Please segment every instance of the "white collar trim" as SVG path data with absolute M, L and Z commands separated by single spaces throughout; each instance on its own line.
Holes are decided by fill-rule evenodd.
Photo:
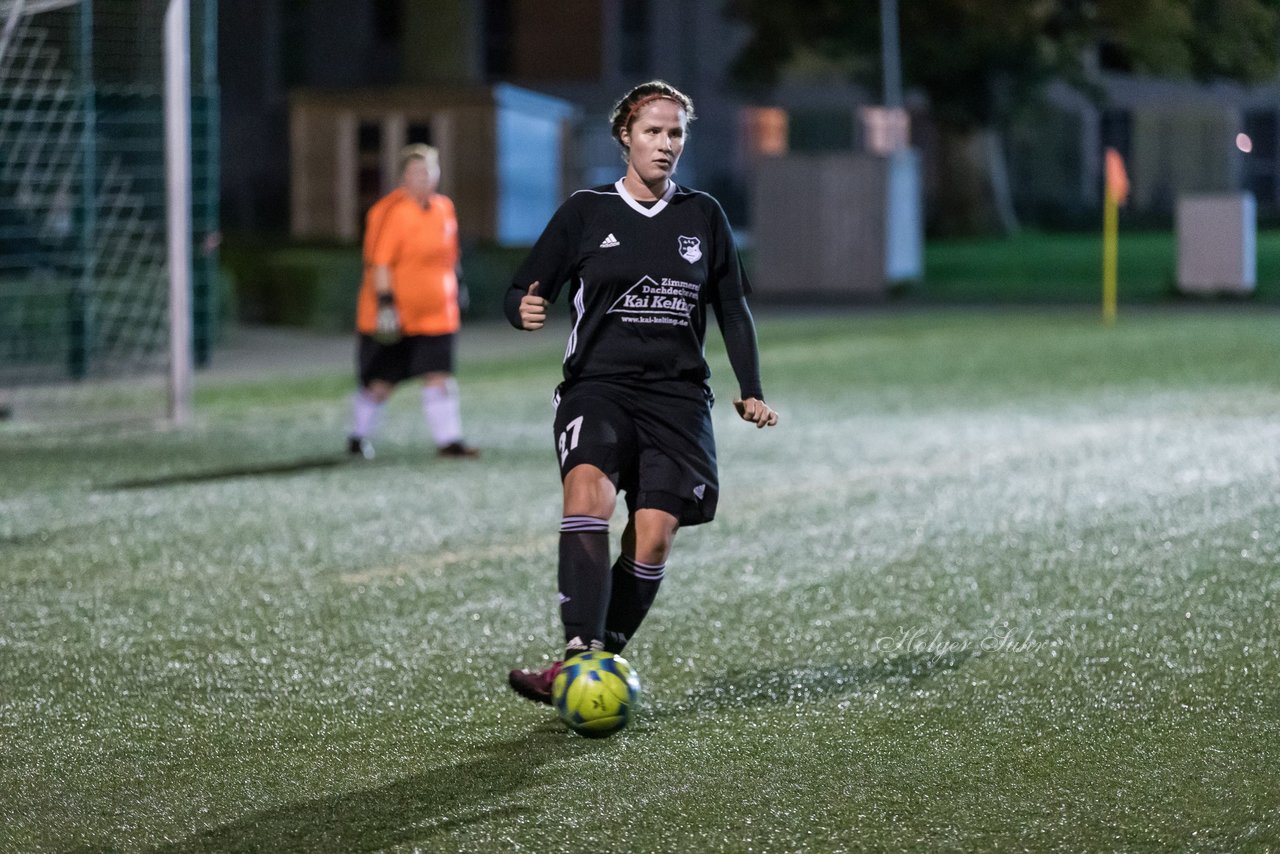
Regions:
M 668 179 L 668 186 L 662 197 L 651 207 L 646 207 L 636 200 L 626 189 L 624 185 L 624 179 L 619 179 L 614 185 L 623 201 L 634 210 L 647 217 L 652 218 L 662 211 L 676 192 L 676 184 Z

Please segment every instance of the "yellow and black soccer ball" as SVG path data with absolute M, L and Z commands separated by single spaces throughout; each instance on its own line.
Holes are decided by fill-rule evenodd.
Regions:
M 631 665 L 623 658 L 612 653 L 593 651 L 574 656 L 565 661 L 552 686 L 552 702 L 562 720 L 574 731 L 588 737 L 604 737 L 622 729 L 635 711 L 640 689 L 639 679 Z

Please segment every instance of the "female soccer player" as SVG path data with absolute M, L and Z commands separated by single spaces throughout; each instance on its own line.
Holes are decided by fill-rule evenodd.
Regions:
M 353 399 L 353 417 L 347 452 L 355 457 L 373 458 L 372 438 L 383 406 L 398 383 L 421 376 L 423 413 L 440 457 L 478 457 L 478 451 L 463 442 L 458 387 L 453 375 L 455 338 L 460 325 L 457 267 L 459 259 L 457 223 L 451 199 L 436 192 L 440 176 L 438 153 L 433 147 L 419 144 L 405 147 L 400 154 L 401 186 L 377 202 L 368 213 L 364 248 L 365 274 L 357 304 L 358 362 L 359 388 Z
M 729 224 L 718 202 L 707 194 L 677 186 L 672 180 L 694 115 L 691 99 L 663 81 L 650 81 L 631 90 L 614 108 L 610 126 L 627 163 L 625 176 L 616 183 L 574 193 L 557 211 L 515 276 L 503 306 L 512 325 L 530 331 L 544 327 L 548 303 L 555 301 L 567 284 L 572 320 L 563 366 L 564 381 L 555 392 L 554 442 L 564 488 L 558 575 L 566 658 L 592 649 L 620 652 L 644 619 L 659 589 L 677 528 L 711 521 L 717 506 L 718 478 L 710 409 L 713 399 L 703 350 L 708 306 L 716 315 L 741 394 L 733 403 L 741 418 L 761 428 L 776 425 L 779 415 L 763 401 L 754 324 L 744 296 L 748 291 Z M 544 670 L 512 670 L 509 682 L 520 695 L 546 704 L 561 660 Z M 609 525 L 619 491 L 625 493 L 629 515 L 618 560 L 610 567 Z

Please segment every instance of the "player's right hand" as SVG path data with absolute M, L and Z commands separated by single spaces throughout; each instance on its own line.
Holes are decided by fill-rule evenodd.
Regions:
M 540 329 L 545 325 L 547 300 L 536 295 L 540 283 L 536 281 L 529 286 L 526 294 L 521 299 L 519 307 L 519 313 L 522 329 L 529 331 Z

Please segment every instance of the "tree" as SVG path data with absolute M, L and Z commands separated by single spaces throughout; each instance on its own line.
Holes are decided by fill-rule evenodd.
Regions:
M 940 164 L 947 178 L 940 183 L 938 229 L 953 234 L 991 229 L 998 206 L 991 193 L 1002 162 L 999 131 L 1016 110 L 1031 103 L 1048 79 L 1061 79 L 1097 96 L 1096 67 L 1136 73 L 1256 82 L 1274 77 L 1280 52 L 1280 0 L 899 0 L 903 82 L 926 93 L 938 133 Z M 745 86 L 769 86 L 798 67 L 818 62 L 839 69 L 853 81 L 871 85 L 879 82 L 880 33 L 877 4 L 869 0 L 731 0 L 728 13 L 751 26 L 753 34 L 734 62 L 733 75 Z

